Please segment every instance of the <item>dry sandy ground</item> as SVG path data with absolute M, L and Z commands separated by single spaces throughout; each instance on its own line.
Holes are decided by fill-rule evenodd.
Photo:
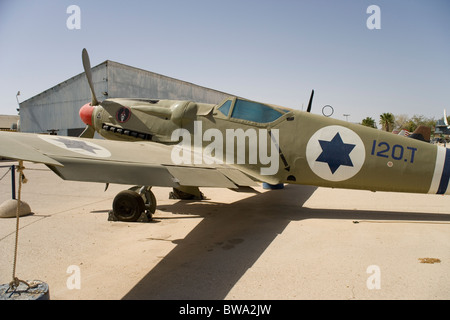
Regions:
M 152 188 L 159 203 L 153 221 L 148 223 L 110 222 L 107 218 L 114 196 L 128 186 L 113 185 L 105 192 L 102 184 L 63 181 L 44 166 L 26 163 L 28 183 L 23 186 L 22 199 L 29 204 L 34 214 L 20 219 L 17 276 L 23 280 L 39 279 L 49 284 L 51 300 L 66 299 L 372 299 L 450 299 L 450 196 L 441 196 L 355 191 L 288 185 L 285 189 L 268 191 L 257 187 L 257 194 L 239 193 L 225 189 L 202 188 L 209 201 L 181 201 L 168 199 L 169 188 Z M 11 282 L 14 245 L 15 219 L 0 219 L 0 284 Z M 0 204 L 11 197 L 10 179 L 8 175 L 0 181 Z M 420 258 L 435 258 L 441 261 L 433 264 L 421 263 Z M 0 168 L 0 177 L 7 171 Z M 80 288 L 71 288 L 80 283 Z

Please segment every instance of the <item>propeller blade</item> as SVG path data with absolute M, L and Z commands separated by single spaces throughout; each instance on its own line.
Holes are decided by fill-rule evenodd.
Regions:
M 89 85 L 91 91 L 92 99 L 91 104 L 92 106 L 96 106 L 99 104 L 96 98 L 92 79 L 91 67 L 89 57 L 86 49 L 84 48 L 82 52 L 82 61 L 84 69 Z
M 92 126 L 88 125 L 87 125 L 85 129 L 80 135 L 79 137 L 82 138 L 93 138 L 95 133 L 95 130 Z
M 312 91 L 308 105 L 307 110 L 307 112 L 310 112 L 311 110 L 314 93 L 314 90 L 312 90 Z

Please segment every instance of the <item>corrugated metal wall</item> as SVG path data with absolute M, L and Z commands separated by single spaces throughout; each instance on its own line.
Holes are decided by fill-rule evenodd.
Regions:
M 100 101 L 109 98 L 142 98 L 188 100 L 209 103 L 219 103 L 229 95 L 225 93 L 161 75 L 111 61 L 106 61 L 101 64 L 92 68 L 92 73 L 95 90 L 97 97 Z M 22 132 L 45 133 L 49 130 L 58 130 L 57 135 L 66 135 L 79 132 L 85 127 L 78 114 L 80 107 L 87 103 L 91 100 L 91 94 L 84 72 L 59 84 L 25 101 L 20 104 L 20 123 Z

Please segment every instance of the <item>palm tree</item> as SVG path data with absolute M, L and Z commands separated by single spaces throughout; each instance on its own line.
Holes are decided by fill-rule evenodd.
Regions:
M 373 128 L 377 128 L 376 124 L 374 119 L 370 117 L 366 117 L 366 118 L 362 120 L 361 124 L 364 126 L 370 127 Z
M 380 124 L 384 130 L 388 132 L 392 131 L 395 120 L 394 115 L 391 113 L 382 113 L 384 114 L 380 115 Z

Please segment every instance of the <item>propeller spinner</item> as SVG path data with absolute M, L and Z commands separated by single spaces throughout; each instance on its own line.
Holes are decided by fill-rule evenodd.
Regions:
M 81 107 L 79 111 L 79 115 L 81 119 L 83 122 L 84 123 L 89 126 L 92 126 L 92 116 L 94 109 L 95 108 L 91 106 L 89 102 Z

